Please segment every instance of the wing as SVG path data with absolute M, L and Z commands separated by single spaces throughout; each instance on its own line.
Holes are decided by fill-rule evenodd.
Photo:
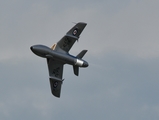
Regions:
M 63 82 L 62 78 L 63 72 L 63 66 L 64 64 L 51 58 L 47 58 L 48 69 L 50 78 L 49 77 L 50 81 L 50 85 L 52 94 L 57 97 L 60 97 L 62 82 Z
M 66 53 L 68 53 L 71 48 L 75 42 L 75 41 L 79 39 L 80 35 L 87 24 L 85 23 L 79 22 L 81 23 L 78 23 L 66 33 L 66 34 L 61 40 L 57 42 L 56 47 L 52 47 L 53 49 L 59 52 Z

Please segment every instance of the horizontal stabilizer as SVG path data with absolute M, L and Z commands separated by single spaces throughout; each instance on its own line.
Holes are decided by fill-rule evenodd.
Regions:
M 83 57 L 86 53 L 88 50 L 84 50 L 82 51 L 75 57 L 79 58 L 83 58 Z
M 61 91 L 62 81 L 58 79 L 50 78 L 50 82 L 51 90 L 52 94 L 57 97 L 61 97 L 60 96 Z
M 77 66 L 73 66 L 74 73 L 77 77 L 79 74 L 79 67 Z

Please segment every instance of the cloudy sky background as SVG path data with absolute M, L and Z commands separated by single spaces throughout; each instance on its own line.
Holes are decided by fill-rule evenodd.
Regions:
M 26 120 L 30 119 L 35 120 L 50 120 L 54 119 L 59 120 L 104 120 L 151 120 L 158 120 L 159 118 L 159 58 L 159 6 L 159 0 L 104 0 L 98 1 L 87 0 L 75 1 L 71 0 L 63 2 L 55 0 L 0 0 L 0 74 L 0 119 L 5 120 Z M 36 44 L 43 44 L 51 47 L 55 43 L 62 38 L 65 34 L 74 24 L 73 22 L 84 22 L 88 23 L 81 36 L 78 43 L 75 43 L 69 54 L 77 55 L 82 49 L 88 49 L 88 53 L 83 58 L 88 61 L 90 65 L 87 69 L 80 69 L 80 76 L 76 77 L 73 73 L 72 66 L 65 65 L 63 76 L 65 80 L 62 87 L 61 98 L 57 98 L 52 96 L 49 83 L 47 65 L 45 59 L 35 56 L 30 50 L 30 46 Z

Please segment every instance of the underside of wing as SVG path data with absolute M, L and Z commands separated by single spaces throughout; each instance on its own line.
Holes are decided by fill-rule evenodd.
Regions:
M 57 97 L 60 97 L 61 89 L 62 83 L 63 82 L 52 78 L 50 78 L 50 85 L 52 94 Z
M 68 53 L 71 48 L 75 42 L 75 41 L 79 39 L 80 35 L 87 24 L 85 23 L 79 22 L 81 23 L 77 23 L 73 28 L 69 30 L 66 34 L 61 40 L 57 42 L 57 43 L 55 48 L 55 44 L 53 48 L 52 46 L 53 49 L 59 52 Z
M 63 71 L 63 66 L 64 64 L 51 58 L 48 58 L 47 61 L 49 74 L 50 78 L 49 76 L 50 81 L 51 91 L 54 96 L 59 97 L 60 97 L 61 90 L 61 86 L 63 81 L 62 79 Z

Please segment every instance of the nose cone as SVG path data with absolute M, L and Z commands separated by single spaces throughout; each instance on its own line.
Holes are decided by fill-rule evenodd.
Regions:
M 46 57 L 46 55 L 49 51 L 51 49 L 47 47 L 42 45 L 33 45 L 35 46 L 31 46 L 30 48 L 33 53 L 41 57 Z
M 33 53 L 36 54 L 38 52 L 38 48 L 35 46 L 31 46 L 30 48 Z
M 30 48 L 33 53 L 36 54 L 36 47 L 32 46 Z
M 30 47 L 31 51 L 33 51 L 33 46 Z
M 37 53 L 41 53 L 49 49 L 47 48 L 49 47 L 47 47 L 43 45 L 34 45 L 30 47 L 31 51 L 36 54 Z
M 88 67 L 89 66 L 88 62 L 85 61 L 83 64 L 83 67 Z

